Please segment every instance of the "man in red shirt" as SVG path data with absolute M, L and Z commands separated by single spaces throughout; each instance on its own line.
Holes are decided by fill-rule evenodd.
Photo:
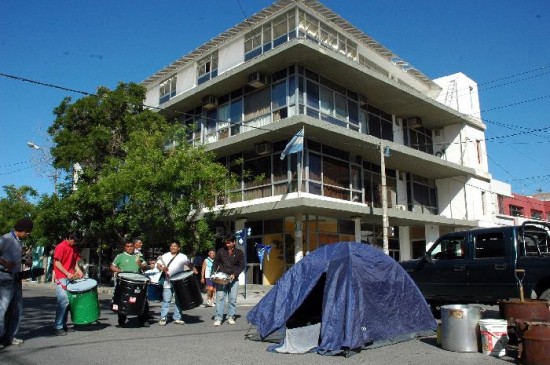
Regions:
M 56 287 L 56 297 L 57 301 L 56 316 L 54 330 L 56 335 L 65 335 L 70 331 L 74 331 L 74 329 L 70 329 L 67 325 L 69 302 L 68 296 L 66 291 L 67 285 L 70 281 L 83 277 L 83 274 L 78 264 L 80 257 L 75 245 L 78 238 L 77 232 L 68 235 L 66 239 L 59 243 L 56 247 L 54 253 L 54 268 Z

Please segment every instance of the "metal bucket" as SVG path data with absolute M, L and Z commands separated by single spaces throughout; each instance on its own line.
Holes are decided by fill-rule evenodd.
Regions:
M 479 321 L 481 317 L 482 308 L 477 305 L 461 305 L 456 304 L 452 305 L 445 305 L 441 307 L 441 338 L 442 348 L 449 351 L 462 352 L 478 352 L 479 346 L 478 342 L 479 336 Z

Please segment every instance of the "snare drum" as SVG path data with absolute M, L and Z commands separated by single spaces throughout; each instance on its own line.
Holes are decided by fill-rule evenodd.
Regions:
M 143 275 L 135 273 L 118 273 L 117 278 L 117 284 L 114 291 L 111 307 L 112 311 L 125 315 L 141 315 L 145 307 L 147 291 L 147 287 L 150 279 Z
M 79 325 L 88 324 L 97 321 L 100 316 L 100 310 L 97 289 L 97 281 L 93 279 L 81 279 L 69 283 L 66 290 L 69 301 L 71 317 L 73 323 Z
M 192 271 L 185 271 L 172 276 L 170 280 L 174 290 L 176 298 L 181 310 L 187 310 L 192 309 L 199 306 L 203 303 L 203 299 L 198 282 Z

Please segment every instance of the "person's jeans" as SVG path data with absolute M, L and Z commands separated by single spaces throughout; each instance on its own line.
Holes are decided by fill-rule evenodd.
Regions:
M 23 313 L 23 308 L 22 285 L 20 280 L 0 280 L 0 343 L 9 343 L 17 333 L 19 328 L 19 324 Z
M 161 307 L 160 315 L 161 319 L 166 318 L 169 312 L 170 306 L 170 305 L 174 292 L 173 288 L 164 288 L 163 291 L 163 301 Z M 175 304 L 175 310 L 172 316 L 174 321 L 175 320 L 181 320 L 181 310 L 177 299 L 176 297 Z
M 69 309 L 69 301 L 67 293 L 65 288 L 69 282 L 68 278 L 57 279 L 56 292 L 56 296 L 57 302 L 55 323 L 54 325 L 55 329 L 63 329 L 67 322 Z
M 228 284 L 224 285 L 216 284 L 216 306 L 215 304 L 216 311 L 215 320 L 221 321 L 223 318 L 226 297 L 228 297 L 228 305 L 227 318 L 236 316 L 236 308 L 237 296 L 239 284 L 239 280 L 235 280 Z

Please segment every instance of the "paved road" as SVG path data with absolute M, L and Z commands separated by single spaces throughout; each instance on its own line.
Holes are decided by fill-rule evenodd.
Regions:
M 196 308 L 183 314 L 187 324 L 182 326 L 172 324 L 162 327 L 155 323 L 149 328 L 137 328 L 135 320 L 130 321 L 130 328 L 116 328 L 117 316 L 109 310 L 110 294 L 100 290 L 101 315 L 98 324 L 78 327 L 76 332 L 61 337 L 53 336 L 52 330 L 55 308 L 54 288 L 50 285 L 26 283 L 24 287 L 24 320 L 19 334 L 26 342 L 20 346 L 11 346 L 0 352 L 0 364 L 61 364 L 65 365 L 108 364 L 225 364 L 290 364 L 313 363 L 317 365 L 330 364 L 424 364 L 428 365 L 443 364 L 510 364 L 515 362 L 512 357 L 495 358 L 478 353 L 458 353 L 446 351 L 436 346 L 435 336 L 375 349 L 366 350 L 350 358 L 321 356 L 317 354 L 291 355 L 265 352 L 268 344 L 243 339 L 250 327 L 245 318 L 247 313 L 263 295 L 249 289 L 246 300 L 239 296 L 239 315 L 236 326 L 224 324 L 217 328 L 212 326 L 213 308 Z M 499 314 L 493 308 L 485 312 L 485 318 Z M 152 303 L 151 307 L 158 319 L 159 303 Z

